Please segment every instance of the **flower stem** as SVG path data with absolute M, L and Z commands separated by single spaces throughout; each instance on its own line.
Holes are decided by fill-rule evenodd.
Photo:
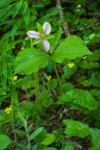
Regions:
M 15 121 L 14 110 L 14 101 L 16 104 L 17 107 L 18 105 L 18 99 L 16 98 L 18 98 L 16 94 L 16 90 L 14 86 L 12 85 L 10 85 L 11 101 L 12 112 L 11 110 L 12 117 L 12 121 L 13 131 L 15 131 Z M 14 133 L 14 139 L 16 146 L 17 144 L 17 137 L 15 132 Z
M 15 131 L 15 121 L 14 112 L 14 108 L 13 103 L 11 103 L 12 109 L 12 120 L 13 130 Z M 14 133 L 14 139 L 16 146 L 17 144 L 17 137 L 15 132 Z
M 58 72 L 56 65 L 56 64 L 53 60 L 53 63 L 56 75 L 61 89 L 63 93 L 64 93 L 64 92 L 60 78 Z
M 35 82 L 36 94 L 36 103 L 39 99 L 39 83 L 38 76 L 38 72 L 35 72 L 34 74 Z M 30 47 L 33 48 L 32 38 L 31 41 Z
M 56 73 L 56 77 L 57 76 L 60 87 L 64 95 L 64 90 L 62 86 L 60 78 L 58 72 L 56 65 L 57 64 L 53 61 L 54 68 Z M 68 111 L 70 118 L 73 118 L 73 114 L 70 110 L 68 104 L 66 107 Z
M 38 76 L 38 72 L 36 72 L 35 74 L 34 72 L 35 81 L 36 93 L 36 103 L 39 99 L 39 85 Z

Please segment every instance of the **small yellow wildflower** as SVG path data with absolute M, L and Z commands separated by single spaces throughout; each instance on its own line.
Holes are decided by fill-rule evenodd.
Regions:
M 13 79 L 15 82 L 18 78 L 18 76 L 14 76 Z
M 4 110 L 8 115 L 10 113 L 12 109 L 11 106 L 9 107 Z
M 47 79 L 49 82 L 51 78 L 53 78 L 49 75 L 48 77 L 47 75 Z
M 70 68 L 71 68 L 76 64 L 72 63 L 69 63 L 68 66 Z

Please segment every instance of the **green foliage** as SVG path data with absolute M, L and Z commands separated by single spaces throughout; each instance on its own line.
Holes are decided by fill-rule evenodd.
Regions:
M 81 106 L 81 107 L 86 109 L 90 111 L 93 110 L 95 110 L 97 108 L 98 104 L 96 101 L 89 92 L 84 90 L 78 89 L 73 89 L 75 90 L 71 90 L 65 93 L 65 94 L 60 97 L 60 100 L 58 100 L 57 104 L 68 104 L 74 106 Z
M 91 78 L 89 80 L 94 86 L 95 87 L 100 87 L 100 79 L 99 72 L 94 72 L 91 74 Z
M 74 59 L 78 57 L 81 57 L 85 55 L 91 54 L 91 53 L 85 45 L 81 39 L 81 38 L 78 37 L 74 35 L 70 35 L 72 36 L 67 37 L 58 47 L 56 51 L 54 53 L 52 58 L 57 62 L 59 63 L 64 62 L 62 61 L 66 58 L 69 59 Z
M 92 129 L 91 132 L 92 143 L 95 149 L 99 150 L 100 148 L 100 141 L 99 143 L 100 139 L 100 130 L 98 129 Z
M 50 79 L 52 80 L 48 81 L 46 85 L 47 85 L 47 86 L 50 90 L 54 90 L 57 86 L 57 80 L 55 79 Z
M 8 136 L 1 134 L 0 137 L 0 149 L 3 150 L 7 148 L 11 143 L 12 142 Z
M 42 131 L 43 133 L 44 127 L 41 127 L 37 129 L 30 135 L 30 140 L 32 140 L 36 138 L 37 138 L 38 135 L 38 139 L 41 133 Z
M 66 127 L 65 132 L 67 138 L 74 136 L 76 136 L 81 138 L 88 137 L 86 136 L 90 135 L 90 129 L 88 125 L 80 122 L 78 121 L 76 121 L 68 119 L 69 120 L 64 120 L 64 123 Z
M 100 1 L 92 1 L 92 2 L 84 0 L 69 1 L 53 0 L 55 1 L 47 0 L 24 0 L 1 0 L 0 3 L 0 78 L 0 150 L 6 149 L 23 150 L 23 149 L 30 150 L 72 150 L 76 149 L 99 150 L 100 148 L 100 93 L 100 60 L 100 48 L 99 44 L 100 42 L 99 11 Z M 27 35 L 27 31 L 37 31 L 41 33 L 40 39 L 30 39 Z M 45 22 L 49 22 L 52 28 L 50 34 L 46 34 L 47 29 L 43 32 L 42 26 Z M 50 49 L 46 52 L 43 43 L 46 39 L 50 45 Z M 11 106 L 10 112 L 4 111 Z
M 55 140 L 55 138 L 54 134 L 46 134 L 46 137 L 42 142 L 43 145 L 48 145 L 52 144 Z
M 76 71 L 76 66 L 75 65 L 71 68 L 68 67 L 68 65 L 65 65 L 63 69 L 64 69 L 64 75 L 62 76 L 62 80 L 63 78 L 67 79 L 71 78 L 71 77 Z
M 65 149 L 70 150 L 74 150 L 74 144 L 71 142 L 66 142 L 66 144 L 64 148 L 60 150 L 67 150 Z
M 34 73 L 32 72 L 36 72 L 40 69 L 38 68 L 43 68 L 47 64 L 49 57 L 46 53 L 43 52 L 33 48 L 31 49 L 27 48 L 29 49 L 25 49 L 21 51 L 20 51 L 16 59 L 15 64 L 15 74 L 19 73 L 20 74 L 24 74 L 28 75 Z

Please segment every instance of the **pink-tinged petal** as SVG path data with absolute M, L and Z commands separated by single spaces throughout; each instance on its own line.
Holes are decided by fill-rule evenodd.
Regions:
M 45 39 L 41 42 L 43 42 L 44 47 L 46 51 L 47 53 L 50 48 L 50 43 Z
M 40 33 L 35 31 L 28 31 L 27 34 L 29 37 L 37 39 L 40 38 Z
M 45 22 L 42 27 L 44 32 L 44 34 L 48 35 L 51 31 L 51 25 L 47 22 Z

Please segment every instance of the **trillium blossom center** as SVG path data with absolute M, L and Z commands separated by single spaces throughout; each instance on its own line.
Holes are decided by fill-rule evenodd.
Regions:
M 51 30 L 51 25 L 47 22 L 45 22 L 42 27 L 43 31 L 43 33 L 42 33 L 35 31 L 28 31 L 27 34 L 30 38 L 33 38 L 38 39 L 42 37 L 43 38 L 42 42 L 44 47 L 46 51 L 47 52 L 48 52 L 50 48 L 50 44 L 48 40 L 47 40 L 45 35 L 46 35 L 50 34 Z

